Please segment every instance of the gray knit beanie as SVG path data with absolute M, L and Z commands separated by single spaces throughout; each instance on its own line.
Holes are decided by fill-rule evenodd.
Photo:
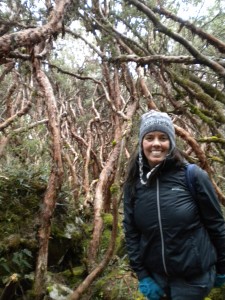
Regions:
M 159 131 L 163 132 L 167 134 L 170 140 L 170 146 L 171 146 L 170 150 L 173 150 L 175 147 L 175 131 L 174 126 L 171 119 L 167 113 L 155 111 L 156 110 L 150 110 L 150 111 L 142 115 L 141 120 L 139 135 L 139 142 L 141 145 L 144 136 L 148 133 L 154 131 Z
M 157 111 L 153 110 L 150 110 L 150 111 L 142 115 L 139 133 L 139 167 L 140 177 L 142 184 L 146 184 L 146 181 L 143 180 L 143 167 L 142 146 L 142 142 L 143 138 L 146 134 L 150 132 L 157 131 L 163 132 L 167 134 L 169 138 L 170 142 L 170 151 L 169 155 L 175 147 L 176 146 L 175 139 L 175 131 L 173 123 L 171 119 L 167 113 Z M 152 169 L 150 173 L 147 174 L 147 180 L 151 174 L 157 166 L 156 167 Z

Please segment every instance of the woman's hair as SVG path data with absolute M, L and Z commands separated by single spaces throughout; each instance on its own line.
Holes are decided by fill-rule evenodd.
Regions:
M 132 154 L 128 162 L 128 164 L 125 177 L 125 184 L 131 184 L 136 182 L 137 178 L 139 178 L 139 170 L 138 155 L 139 157 L 138 149 L 136 149 Z

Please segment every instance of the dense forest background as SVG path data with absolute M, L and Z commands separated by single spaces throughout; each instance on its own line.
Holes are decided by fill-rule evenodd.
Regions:
M 0 4 L 0 223 L 0 300 L 83 299 L 121 299 L 144 299 L 137 290 L 137 280 L 129 267 L 122 230 L 122 188 L 127 162 L 137 146 L 139 118 L 141 114 L 152 108 L 167 112 L 174 121 L 177 137 L 177 143 L 188 161 L 196 163 L 209 173 L 223 208 L 225 204 L 225 25 L 225 3 L 221 0 L 209 1 L 205 0 L 109 0 L 99 1 L 47 0 L 43 1 L 3 0 Z M 225 300 L 225 289 L 214 289 L 208 299 Z

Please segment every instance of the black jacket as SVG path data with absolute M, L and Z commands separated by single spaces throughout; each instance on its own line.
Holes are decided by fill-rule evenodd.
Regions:
M 207 271 L 212 265 L 216 264 L 217 272 L 225 275 L 225 225 L 224 220 L 218 200 L 210 180 L 206 172 L 199 168 L 197 170 L 196 179 L 197 199 L 193 199 L 186 185 L 185 176 L 185 167 L 177 167 L 173 161 L 167 161 L 160 170 L 155 178 L 147 185 L 142 185 L 138 179 L 135 188 L 135 197 L 132 196 L 132 186 L 125 185 L 124 192 L 124 226 L 127 249 L 131 266 L 136 273 L 139 279 L 149 276 L 153 272 L 170 276 L 176 276 L 187 278 Z

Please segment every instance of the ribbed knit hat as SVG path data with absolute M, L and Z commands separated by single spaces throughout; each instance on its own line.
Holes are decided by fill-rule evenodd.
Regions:
M 171 119 L 167 113 L 157 111 L 153 110 L 150 110 L 150 111 L 142 115 L 141 120 L 139 135 L 139 143 L 142 143 L 143 137 L 148 133 L 154 131 L 159 131 L 163 132 L 167 134 L 170 140 L 170 150 L 173 150 L 175 147 L 175 131 L 174 126 Z
M 143 177 L 143 167 L 142 146 L 142 142 L 145 135 L 150 132 L 157 131 L 163 132 L 167 134 L 169 138 L 170 142 L 170 151 L 169 155 L 175 147 L 176 146 L 175 139 L 175 131 L 173 123 L 171 119 L 167 113 L 157 111 L 153 110 L 150 110 L 150 111 L 142 115 L 141 120 L 139 134 L 139 167 L 140 177 L 142 184 L 146 184 L 142 177 Z M 147 179 L 150 175 L 151 174 L 147 174 Z M 155 168 L 154 167 L 151 171 L 152 174 L 152 172 Z

